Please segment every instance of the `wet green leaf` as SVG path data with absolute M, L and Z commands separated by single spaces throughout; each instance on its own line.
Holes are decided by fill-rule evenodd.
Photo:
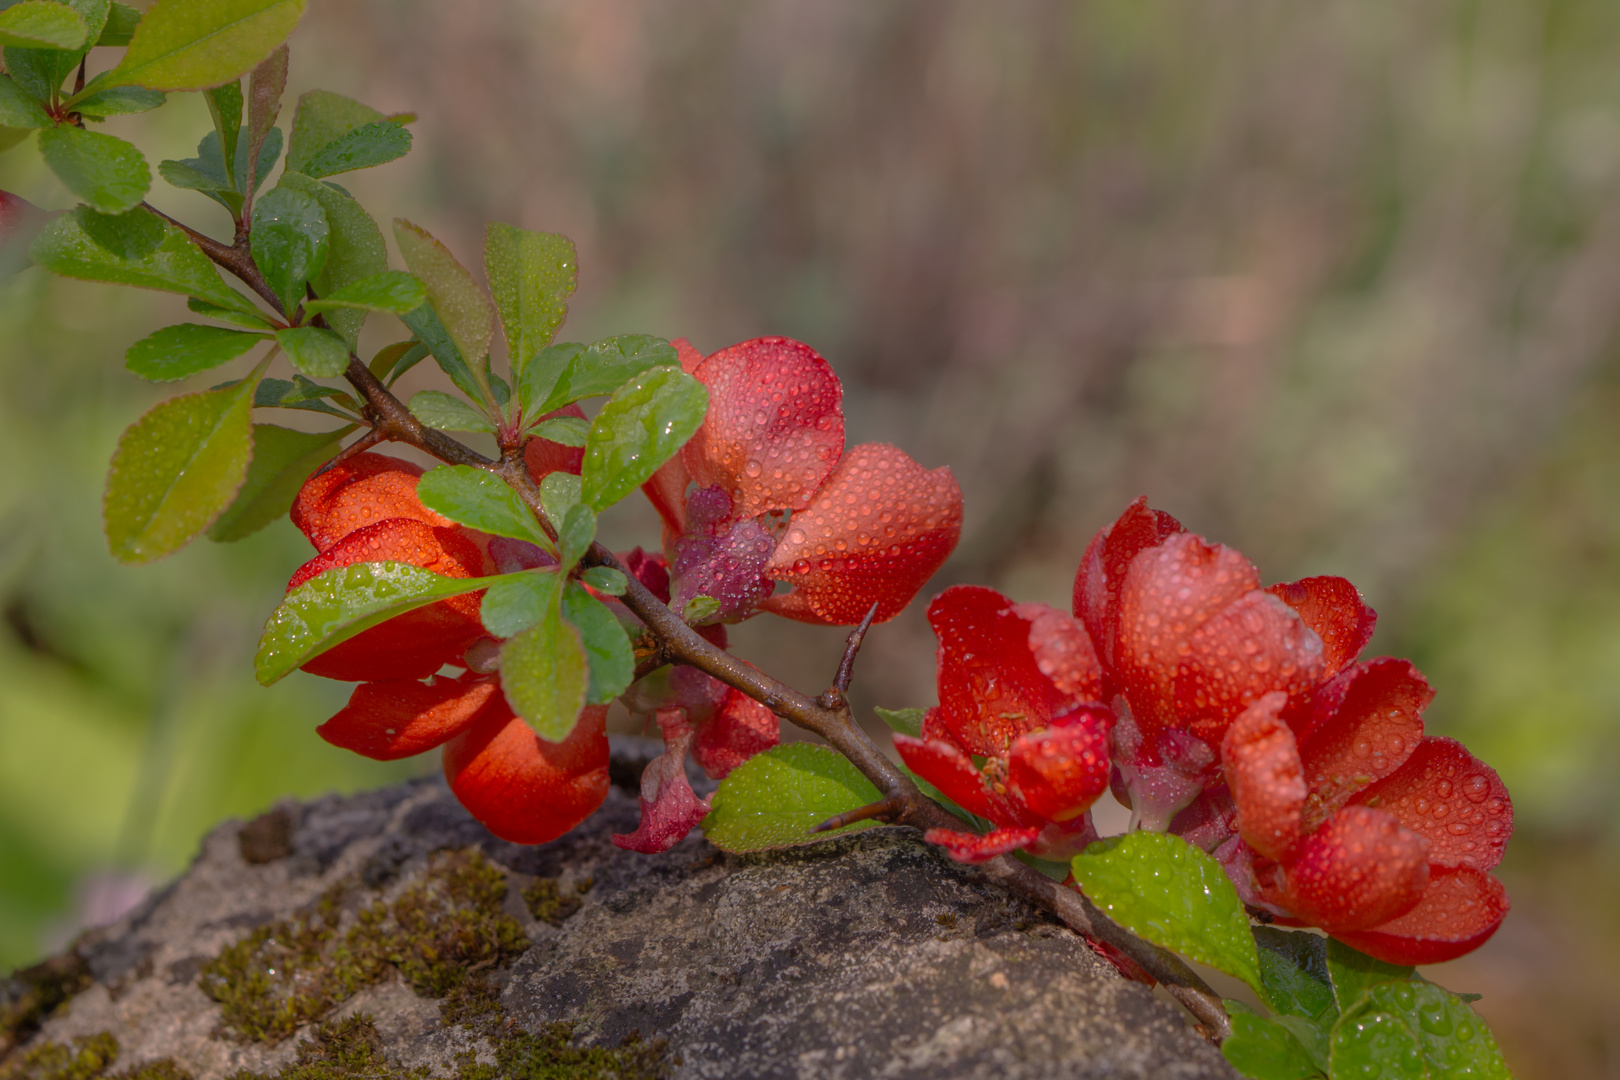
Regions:
M 191 323 L 185 323 L 164 328 L 133 344 L 126 352 L 126 368 L 141 377 L 155 381 L 171 381 L 211 369 L 242 355 L 266 339 L 265 335 Z
M 68 5 L 50 0 L 23 0 L 0 11 L 0 46 L 33 49 L 78 50 L 88 41 L 88 27 L 80 14 Z
M 411 412 L 427 427 L 445 431 L 472 431 L 495 433 L 495 424 L 482 412 L 461 399 L 439 391 L 420 391 L 411 398 L 409 405 Z
M 380 165 L 404 156 L 411 149 L 412 137 L 408 130 L 391 120 L 379 120 L 355 128 L 317 150 L 298 171 L 315 178 L 319 178 Z
M 426 291 L 421 282 L 412 275 L 401 271 L 386 271 L 351 283 L 315 300 L 305 302 L 305 312 L 309 315 L 343 309 L 355 309 L 384 312 L 401 315 L 408 313 L 426 302 Z
M 484 400 L 493 397 L 493 387 L 487 387 L 488 369 L 486 364 L 480 363 L 478 373 L 465 361 L 459 348 L 430 304 L 425 304 L 399 317 L 433 356 L 438 365 L 459 389 L 471 399 Z
M 586 584 L 601 593 L 614 596 L 622 596 L 627 590 L 627 577 L 620 571 L 610 567 L 598 566 L 589 568 L 582 572 L 580 579 Z
M 566 301 L 575 289 L 577 273 L 577 256 L 572 242 L 560 234 L 534 232 L 499 223 L 486 225 L 484 248 L 486 275 L 503 323 L 514 381 L 520 382 L 527 360 L 550 342 L 568 314 Z
M 104 501 L 105 528 L 113 556 L 126 563 L 146 563 L 174 552 L 209 526 L 231 503 L 243 483 L 252 451 L 249 415 L 255 382 L 250 378 L 226 389 L 186 395 L 161 403 L 125 431 L 112 458 Z
M 324 90 L 314 90 L 299 96 L 288 148 L 287 168 L 304 174 L 310 162 L 322 150 L 351 132 L 386 119 L 381 112 L 345 96 Z
M 520 372 L 515 372 L 515 383 L 520 404 L 527 422 L 536 422 L 546 413 L 557 407 L 548 404 L 558 381 L 575 359 L 583 353 L 585 347 L 577 343 L 562 343 L 543 347 L 525 361 Z
M 555 471 L 544 476 L 541 482 L 541 501 L 546 520 L 559 530 L 570 509 L 581 501 L 581 482 L 577 475 L 560 471 Z
M 284 172 L 278 186 L 292 189 L 317 201 L 326 215 L 329 227 L 329 252 L 325 265 L 312 283 L 318 295 L 327 297 L 351 285 L 387 271 L 387 254 L 383 237 L 377 225 L 356 200 L 336 186 L 306 177 L 296 172 Z M 367 314 L 364 310 L 348 309 L 328 311 L 326 318 L 329 326 L 346 339 L 352 351 L 356 348 L 359 333 Z
M 543 405 L 544 412 L 584 398 L 612 394 L 632 378 L 654 367 L 678 365 L 678 357 L 673 347 L 664 339 L 643 335 L 625 335 L 599 341 L 585 348 L 572 358 L 561 373 Z
M 291 313 L 304 298 L 306 285 L 320 273 L 328 254 L 329 226 L 321 206 L 315 199 L 287 187 L 278 187 L 266 193 L 253 207 L 251 245 L 254 260 L 287 312 Z
M 483 532 L 534 543 L 549 550 L 554 550 L 552 544 L 516 491 L 496 475 L 486 470 L 470 466 L 442 465 L 425 473 L 417 483 L 417 496 L 427 508 L 452 520 Z
M 652 368 L 629 380 L 606 403 L 591 424 L 582 469 L 583 501 L 600 511 L 630 494 L 683 446 L 700 425 L 708 408 L 708 393 L 701 383 L 674 366 Z
M 243 107 L 244 101 L 240 80 L 233 80 L 215 88 L 203 92 L 203 97 L 208 106 L 222 152 L 222 160 L 234 163 L 243 127 Z M 233 188 L 242 177 L 233 177 Z
M 110 5 L 108 18 L 96 45 L 107 47 L 123 47 L 129 44 L 142 19 L 142 12 L 132 7 L 114 0 Z
M 142 209 L 115 216 L 102 215 L 84 207 L 53 220 L 35 240 L 29 252 L 34 262 L 48 270 L 72 278 L 136 286 L 194 296 L 224 307 L 254 312 L 252 302 L 226 285 L 213 265 L 180 230 Z
M 252 427 L 253 456 L 244 482 L 234 501 L 209 529 L 207 535 L 213 541 L 228 542 L 242 539 L 287 515 L 302 484 L 318 468 L 339 452 L 342 437 L 354 430 L 353 425 L 329 432 L 304 432 L 266 424 L 257 424 Z
M 479 387 L 478 396 L 488 404 L 494 401 L 483 374 L 483 360 L 488 352 L 494 329 L 494 313 L 491 301 L 470 274 L 442 244 L 425 231 L 403 219 L 394 221 L 395 237 L 407 266 L 423 283 L 427 289 L 429 305 L 453 343 L 463 364 Z M 424 337 L 423 341 L 433 349 L 434 344 Z
M 166 91 L 207 89 L 234 80 L 252 70 L 285 41 L 302 15 L 306 0 L 156 0 L 141 20 L 114 75 L 118 81 Z
M 316 383 L 301 375 L 295 375 L 291 381 L 269 378 L 261 380 L 255 399 L 255 407 L 273 407 L 290 408 L 327 414 L 349 421 L 354 420 L 359 411 L 359 404 L 342 390 Z M 326 403 L 327 398 L 349 410 L 345 412 Z
M 1115 921 L 1148 940 L 1242 979 L 1259 993 L 1262 985 L 1256 948 L 1245 910 L 1224 870 L 1210 856 L 1176 836 L 1152 832 L 1138 832 L 1094 843 L 1072 861 L 1074 875 L 1084 892 Z
M 392 617 L 440 600 L 489 587 L 495 578 L 449 578 L 408 564 L 393 562 L 361 563 L 326 571 L 290 592 L 267 621 L 254 662 L 259 683 L 269 686 L 320 653 Z
M 727 852 L 747 852 L 805 844 L 878 825 L 875 821 L 859 822 L 828 833 L 810 833 L 811 829 L 836 815 L 881 800 L 881 794 L 850 762 L 829 748 L 807 743 L 793 743 L 766 750 L 731 771 L 712 798 L 712 808 L 701 824 L 708 841 Z
M 876 714 L 894 731 L 914 737 L 921 737 L 922 723 L 927 709 L 919 708 L 911 708 L 892 710 L 881 707 L 875 707 Z
M 1271 927 L 1255 927 L 1252 932 L 1256 942 L 1265 1000 L 1273 1011 L 1299 1017 L 1314 1019 L 1338 1013 L 1326 958 L 1326 938 L 1306 932 L 1290 932 Z
M 690 598 L 684 605 L 680 613 L 683 620 L 689 625 L 699 625 L 710 619 L 720 610 L 720 603 L 715 597 L 704 595 L 697 595 Z
M 588 665 L 578 630 L 562 619 L 556 604 L 549 604 L 539 622 L 507 640 L 500 651 L 501 684 L 509 703 L 542 740 L 562 742 L 573 728 L 585 703 L 589 678 Z
M 265 317 L 250 311 L 223 307 L 194 297 L 187 300 L 188 309 L 195 313 L 253 330 L 268 330 L 274 328 L 273 324 Z
M 42 130 L 39 137 L 40 150 L 47 164 L 67 188 L 95 210 L 108 214 L 120 214 L 138 205 L 150 187 L 151 173 L 144 158 L 134 146 L 113 136 L 66 125 Z
M 1253 1080 L 1310 1080 L 1323 1075 L 1310 1056 L 1287 1029 L 1250 1011 L 1239 1002 L 1227 1001 L 1227 1006 L 1233 1029 L 1232 1035 L 1221 1044 L 1222 1055 L 1238 1070 Z
M 588 663 L 589 677 L 586 699 L 589 704 L 606 704 L 625 691 L 632 680 L 635 666 L 634 653 L 624 627 L 608 608 L 575 582 L 569 582 L 561 598 L 561 615 L 579 632 Z
M 348 366 L 350 355 L 346 342 L 332 331 L 317 327 L 302 326 L 280 330 L 276 334 L 276 340 L 298 371 L 313 378 L 334 378 L 342 375 Z
M 560 561 L 566 570 L 575 566 L 594 540 L 596 528 L 595 515 L 588 505 L 577 503 L 567 510 L 558 531 L 558 540 L 560 551 Z
M 1381 982 L 1364 991 L 1356 1006 L 1346 1011 L 1332 1031 L 1331 1060 L 1333 1076 L 1358 1076 L 1423 1077 L 1427 1080 L 1449 1080 L 1454 1077 L 1468 1077 L 1480 1080 L 1511 1080 L 1511 1075 L 1487 1025 L 1458 996 L 1422 979 L 1403 982 Z
M 1355 1004 L 1363 992 L 1376 985 L 1386 982 L 1405 982 L 1411 978 L 1413 967 L 1391 965 L 1360 952 L 1336 939 L 1329 938 L 1325 950 L 1325 960 L 1339 1009 L 1345 1011 Z
M 568 447 L 582 447 L 586 445 L 589 431 L 589 422 L 581 417 L 565 416 L 546 420 L 531 430 L 533 435 Z
M 96 89 L 70 101 L 67 107 L 89 118 L 96 119 L 119 115 L 135 114 L 152 110 L 164 104 L 166 100 L 166 93 L 128 85 Z
M 39 100 L 19 86 L 11 77 L 0 75 L 0 125 L 16 128 L 34 129 L 49 127 L 52 122 Z
M 240 213 L 244 201 L 238 184 L 232 179 L 232 175 L 245 179 L 248 142 L 244 137 L 237 140 L 232 172 L 227 170 L 218 131 L 207 133 L 199 143 L 196 158 L 161 161 L 158 172 L 171 185 L 181 189 L 198 191 L 224 206 L 234 217 Z M 280 150 L 281 138 L 279 129 L 272 129 L 260 148 L 255 187 L 259 186 L 272 168 Z
M 548 609 L 557 605 L 557 591 L 561 576 L 553 567 L 505 575 L 487 590 L 481 604 L 480 616 L 485 629 L 496 638 L 509 638 L 538 624 Z

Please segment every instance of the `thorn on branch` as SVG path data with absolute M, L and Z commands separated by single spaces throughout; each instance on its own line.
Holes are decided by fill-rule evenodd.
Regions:
M 817 704 L 826 709 L 840 711 L 847 710 L 846 695 L 852 680 L 854 663 L 866 635 L 872 624 L 879 609 L 879 604 L 875 602 L 861 622 L 848 636 L 844 653 L 832 684 L 817 700 Z
M 894 796 L 854 810 L 840 813 L 812 828 L 809 832 L 816 833 L 829 832 L 865 820 L 876 819 L 889 821 L 895 817 L 905 808 L 906 798 L 899 796 Z

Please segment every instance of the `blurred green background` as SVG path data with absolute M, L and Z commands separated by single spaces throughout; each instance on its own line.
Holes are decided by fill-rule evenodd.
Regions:
M 1487 948 L 1432 975 L 1480 1001 L 1521 1077 L 1620 1077 L 1620 532 L 1620 6 L 1599 0 L 956 2 L 941 1 L 317 0 L 293 40 L 291 95 L 318 85 L 420 117 L 410 158 L 345 180 L 377 217 L 410 216 L 474 264 L 486 219 L 570 234 L 582 268 L 568 337 L 638 331 L 689 337 L 705 351 L 763 333 L 794 335 L 821 350 L 844 380 L 851 441 L 883 439 L 957 472 L 968 500 L 963 543 L 935 586 L 968 579 L 1062 605 L 1085 542 L 1136 493 L 1252 557 L 1270 581 L 1326 572 L 1350 576 L 1382 615 L 1373 651 L 1414 656 L 1438 689 L 1430 730 L 1460 736 L 1511 785 L 1520 828 L 1503 869 L 1517 908 Z M 434 762 L 381 766 L 328 748 L 311 730 L 341 703 L 346 688 L 303 676 L 259 690 L 249 664 L 259 625 L 308 546 L 285 521 L 241 545 L 200 544 L 150 568 L 115 566 L 99 533 L 99 487 L 116 434 L 164 392 L 121 371 L 124 346 L 185 312 L 169 297 L 45 279 L 29 270 L 0 287 L 0 937 L 0 968 L 34 959 L 128 891 L 179 871 L 207 827 L 278 798 L 378 785 Z M 931 701 L 933 641 L 916 609 L 872 635 L 857 678 L 863 704 Z M 840 646 L 837 633 L 758 622 L 735 632 L 739 652 L 805 688 L 823 683 Z M 208 122 L 196 100 L 110 125 L 158 158 L 187 156 Z M 70 202 L 26 145 L 0 158 L 0 185 L 53 209 Z M 219 234 L 226 223 L 214 204 L 156 183 L 153 202 Z M 622 542 L 656 542 L 650 513 L 629 511 L 613 526 Z M 403 335 L 374 318 L 375 345 Z

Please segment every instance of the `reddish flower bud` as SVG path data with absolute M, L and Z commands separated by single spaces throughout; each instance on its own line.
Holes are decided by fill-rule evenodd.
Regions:
M 583 710 L 573 731 L 560 744 L 543 741 L 520 719 L 516 718 L 503 695 L 495 695 L 471 726 L 444 746 L 444 772 L 457 799 L 496 836 L 517 844 L 545 843 L 571 830 L 599 807 L 609 791 L 609 743 L 604 733 L 606 706 L 590 706 Z
M 465 676 L 458 679 L 437 678 L 426 682 L 403 680 L 361 683 L 355 690 L 346 706 L 316 730 L 328 743 L 376 760 L 398 760 L 438 747 L 470 726 L 479 712 L 501 691 L 494 679 Z
M 1286 864 L 1286 906 L 1297 915 L 1333 933 L 1370 929 L 1415 908 L 1429 882 L 1428 842 L 1386 812 L 1365 807 L 1345 807 L 1299 844 L 1292 860 Z
M 356 530 L 390 519 L 407 518 L 433 526 L 450 527 L 455 524 L 423 506 L 416 494 L 416 484 L 424 470 L 413 463 L 370 452 L 358 454 L 305 482 L 290 511 L 291 521 L 306 535 L 318 551 L 325 551 Z

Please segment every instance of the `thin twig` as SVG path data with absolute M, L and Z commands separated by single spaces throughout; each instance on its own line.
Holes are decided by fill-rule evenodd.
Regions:
M 903 798 L 897 796 L 881 800 L 853 810 L 840 813 L 813 827 L 809 832 L 816 833 L 829 832 L 862 821 L 872 819 L 890 820 L 904 809 L 905 803 Z
M 867 633 L 871 626 L 880 607 L 879 603 L 875 602 L 860 623 L 849 635 L 846 641 L 846 648 L 832 684 L 829 689 L 817 698 L 817 704 L 827 710 L 849 712 L 846 695 L 852 680 L 854 663 Z
M 388 439 L 386 433 L 381 427 L 372 427 L 367 433 L 347 446 L 312 473 L 310 479 L 317 477 L 376 445 Z

